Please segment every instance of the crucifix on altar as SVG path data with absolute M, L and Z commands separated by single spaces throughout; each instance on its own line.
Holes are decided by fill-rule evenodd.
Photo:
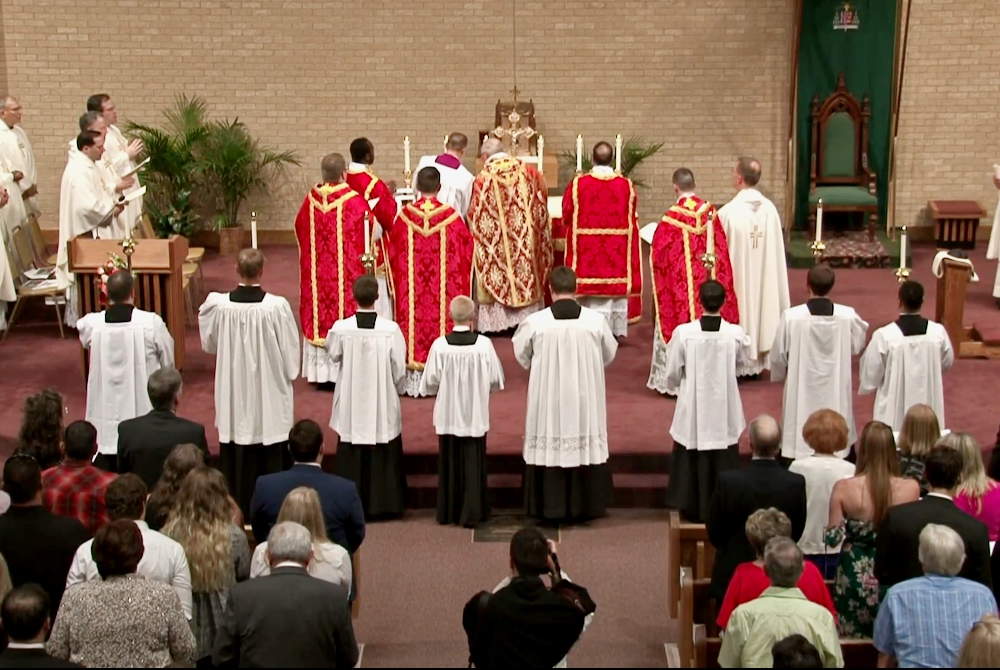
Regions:
M 479 147 L 486 138 L 492 137 L 500 140 L 503 144 L 506 152 L 537 168 L 545 177 L 549 188 L 558 187 L 558 162 L 556 156 L 545 153 L 544 137 L 537 132 L 535 109 L 532 101 L 523 102 L 519 100 L 520 90 L 516 85 L 511 90 L 512 100 L 507 102 L 496 101 L 494 127 L 490 130 L 480 130 Z

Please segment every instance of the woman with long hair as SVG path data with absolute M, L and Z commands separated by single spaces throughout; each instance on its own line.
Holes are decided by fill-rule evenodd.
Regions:
M 966 637 L 960 652 L 957 664 L 957 668 L 993 668 L 1000 667 L 1000 619 L 994 614 L 990 613 L 984 615 L 973 627 Z
M 938 445 L 954 449 L 962 455 L 963 469 L 957 495 L 954 501 L 957 507 L 983 522 L 987 526 L 991 543 L 997 541 L 1000 530 L 1000 484 L 987 475 L 978 442 L 968 433 L 951 433 L 939 440 Z
M 250 555 L 248 542 L 243 529 L 234 524 L 226 480 L 220 472 L 206 466 L 198 466 L 187 474 L 177 493 L 175 502 L 162 532 L 179 543 L 184 549 L 190 569 L 193 599 L 192 625 L 197 641 L 197 661 L 210 657 L 218 626 L 221 621 L 230 587 L 235 583 L 249 578 Z
M 924 460 L 942 436 L 939 420 L 933 408 L 925 404 L 915 404 L 906 412 L 897 442 L 901 476 L 918 480 L 922 496 L 928 489 L 924 476 Z
M 920 494 L 918 482 L 900 476 L 896 447 L 891 428 L 882 422 L 874 421 L 865 426 L 860 439 L 855 476 L 836 482 L 831 495 L 826 542 L 831 547 L 842 545 L 835 581 L 834 600 L 839 617 L 840 636 L 850 638 L 871 638 L 880 598 L 878 584 L 874 576 L 875 542 L 878 528 L 890 506 L 917 500 Z
M 160 531 L 167 521 L 182 483 L 189 472 L 205 464 L 203 452 L 195 444 L 185 444 L 174 447 L 164 464 L 163 471 L 148 500 L 144 519 L 151 530 Z M 233 523 L 238 526 L 243 526 L 243 516 L 234 500 L 229 495 Z
M 18 440 L 17 452 L 33 456 L 43 471 L 60 464 L 63 458 L 61 446 L 65 408 L 63 398 L 57 391 L 46 389 L 26 399 L 23 408 L 23 415 Z

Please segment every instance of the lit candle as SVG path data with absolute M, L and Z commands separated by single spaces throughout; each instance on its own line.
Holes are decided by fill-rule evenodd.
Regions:
M 906 269 L 907 249 L 907 229 L 905 225 L 901 229 L 900 254 L 900 264 L 899 266 L 901 270 Z
M 621 173 L 621 164 L 622 142 L 622 137 L 620 133 L 616 137 L 615 160 L 615 169 L 617 173 Z
M 577 173 L 582 173 L 582 164 L 583 142 L 582 134 L 578 135 L 576 143 L 577 156 L 577 160 L 576 169 Z
M 815 234 L 815 241 L 819 243 L 822 239 L 822 230 L 823 208 L 823 202 L 821 198 L 818 202 L 817 213 L 817 218 Z
M 538 170 L 540 174 L 543 173 L 543 160 L 544 140 L 543 136 L 539 135 L 537 142 L 537 148 Z
M 404 173 L 410 173 L 410 142 L 408 136 L 404 137 Z
M 371 225 L 369 212 L 365 212 L 364 219 L 364 252 L 366 255 L 371 253 Z
M 707 254 L 714 255 L 715 248 L 714 241 L 714 218 L 709 221 L 707 229 Z
M 257 248 L 257 231 L 256 212 L 252 210 L 251 215 L 251 244 L 252 248 Z

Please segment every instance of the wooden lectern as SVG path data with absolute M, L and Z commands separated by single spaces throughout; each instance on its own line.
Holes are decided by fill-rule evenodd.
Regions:
M 941 262 L 942 275 L 938 278 L 935 320 L 944 325 L 958 358 L 981 358 L 1000 359 L 1000 342 L 986 341 L 975 326 L 969 327 L 964 326 L 964 312 L 968 283 L 970 282 L 972 269 L 969 265 L 954 261 L 946 257 Z
M 131 257 L 132 267 L 136 275 L 134 301 L 137 308 L 156 313 L 162 317 L 174 341 L 175 366 L 179 370 L 183 369 L 185 358 L 185 300 L 182 268 L 188 252 L 187 238 L 175 235 L 167 239 L 134 239 L 134 252 Z M 100 279 L 97 272 L 114 254 L 125 259 L 120 240 L 106 240 L 78 237 L 69 243 L 69 268 L 76 276 L 80 315 L 101 311 Z

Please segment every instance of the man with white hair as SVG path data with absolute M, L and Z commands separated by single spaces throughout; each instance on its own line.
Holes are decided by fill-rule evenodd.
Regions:
M 449 134 L 444 145 L 444 153 L 436 156 L 428 155 L 421 158 L 417 166 L 412 184 L 414 191 L 418 191 L 417 176 L 424 167 L 434 167 L 440 172 L 441 188 L 437 197 L 441 202 L 451 206 L 464 218 L 467 216 L 473 187 L 474 177 L 461 163 L 468 145 L 468 136 L 458 132 Z
M 319 667 L 348 668 L 356 666 L 359 655 L 347 601 L 349 592 L 346 586 L 311 578 L 306 569 L 313 557 L 312 537 L 306 527 L 294 522 L 283 522 L 274 526 L 268 537 L 266 553 L 271 567 L 271 574 L 234 585 L 230 591 L 225 613 L 215 639 L 212 660 L 217 667 Z
M 37 171 L 32 146 L 20 124 L 22 119 L 22 108 L 17 98 L 8 95 L 4 98 L 0 112 L 0 159 L 5 171 L 9 170 L 18 188 L 12 192 L 23 199 L 23 206 L 18 208 L 26 210 L 28 214 L 33 214 L 37 217 L 40 213 L 36 201 L 37 189 Z
M 879 653 L 878 667 L 955 667 L 964 638 L 983 614 L 997 614 L 997 605 L 993 593 L 986 586 L 959 576 L 965 559 L 965 546 L 962 537 L 949 526 L 928 523 L 919 534 L 919 559 L 925 575 L 904 581 L 890 588 L 880 607 L 875 623 L 873 643 Z

